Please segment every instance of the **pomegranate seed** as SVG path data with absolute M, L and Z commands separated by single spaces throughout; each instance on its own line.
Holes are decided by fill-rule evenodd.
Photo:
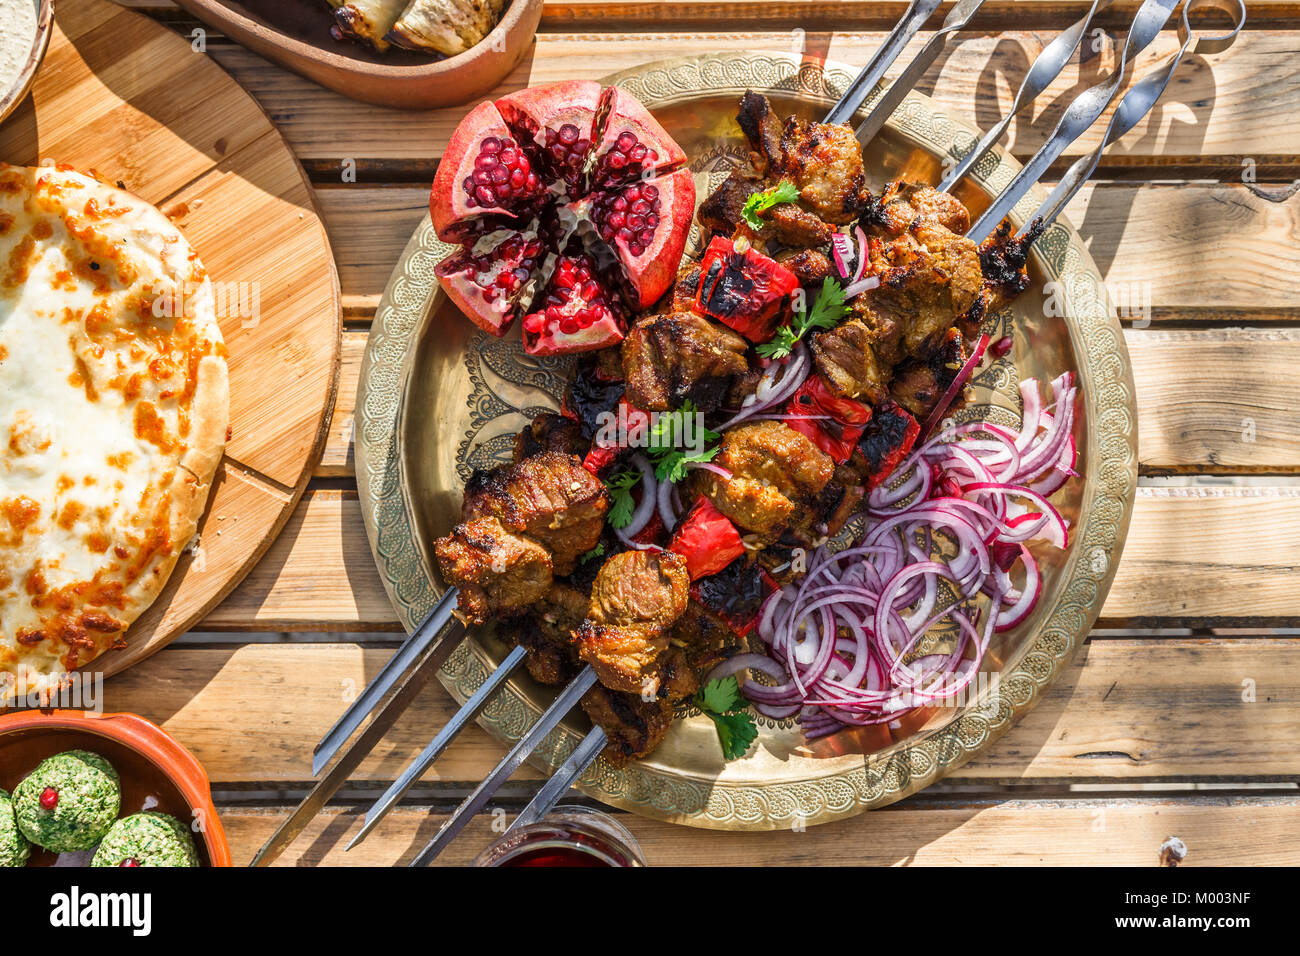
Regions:
M 576 126 L 569 124 L 564 124 L 559 131 L 559 140 L 566 145 L 573 145 L 578 141 L 579 135 L 579 131 Z
M 119 864 L 119 867 L 139 867 L 140 863 L 137 859 L 128 857 Z
M 59 793 L 54 787 L 46 787 L 40 795 L 39 802 L 42 807 L 47 810 L 54 810 L 59 801 Z
M 500 150 L 502 143 L 497 137 L 486 137 L 482 143 L 482 150 L 486 152 L 494 153 Z
M 617 144 L 619 150 L 625 153 L 632 149 L 638 142 L 634 134 L 629 131 L 625 131 L 618 137 Z
M 1006 355 L 1011 349 L 1013 345 L 1013 340 L 1011 336 L 1006 336 L 1001 338 L 992 345 L 991 350 L 994 357 L 1000 358 Z

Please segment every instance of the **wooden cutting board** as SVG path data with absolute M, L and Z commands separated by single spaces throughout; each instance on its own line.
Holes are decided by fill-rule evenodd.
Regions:
M 340 292 L 332 253 L 307 180 L 293 153 L 255 100 L 205 54 L 180 35 L 106 0 L 57 0 L 52 41 L 29 98 L 0 127 L 0 159 L 13 164 L 66 163 L 125 188 L 164 210 L 196 249 L 219 293 L 227 293 L 218 318 L 230 353 L 231 433 L 195 547 L 183 555 L 165 591 L 127 634 L 128 647 L 102 656 L 91 667 L 110 676 L 154 653 L 189 628 L 225 597 L 256 563 L 286 523 L 322 451 L 337 388 L 341 326 Z

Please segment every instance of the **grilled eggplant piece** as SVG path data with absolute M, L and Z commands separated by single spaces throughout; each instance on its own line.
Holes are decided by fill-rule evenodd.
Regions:
M 391 46 L 385 37 L 399 19 L 409 0 L 355 0 L 340 4 L 333 4 L 336 8 L 334 15 L 339 32 L 344 36 L 362 42 L 368 43 L 381 53 Z
M 450 56 L 465 52 L 485 38 L 500 20 L 507 0 L 412 0 L 404 9 L 385 38 L 388 42 L 407 49 L 418 50 L 431 50 Z

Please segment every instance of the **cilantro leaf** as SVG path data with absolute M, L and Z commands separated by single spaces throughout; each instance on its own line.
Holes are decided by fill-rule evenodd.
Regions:
M 695 422 L 698 412 L 694 403 L 688 399 L 678 410 L 659 414 L 649 434 L 647 452 L 659 481 L 677 482 L 684 478 L 689 463 L 711 461 L 719 451 L 717 447 L 694 452 L 678 448 L 677 443 L 689 437 L 693 438 L 701 445 L 705 446 L 716 443 L 720 437 L 717 433 Z
M 729 676 L 725 678 L 711 681 L 700 690 L 701 701 L 700 705 L 702 709 L 718 714 L 724 714 L 736 708 L 741 701 L 737 677 Z
M 709 715 L 714 722 L 725 759 L 730 760 L 739 759 L 746 754 L 757 737 L 758 731 L 753 716 L 747 712 L 724 715 Z
M 784 180 L 777 186 L 751 195 L 746 201 L 741 214 L 746 223 L 756 230 L 762 229 L 765 221 L 757 214 L 780 204 L 794 202 L 800 198 L 800 193 L 795 184 L 788 180 Z
M 827 330 L 835 327 L 850 311 L 843 286 L 831 277 L 826 277 L 810 309 L 796 310 L 791 325 L 781 327 L 770 341 L 759 345 L 756 350 L 761 357 L 772 359 L 783 359 L 789 355 L 797 343 L 812 329 Z
M 747 710 L 747 704 L 741 696 L 737 679 L 733 675 L 722 679 L 711 681 L 698 691 L 695 698 L 696 705 L 713 721 L 725 759 L 730 760 L 737 759 L 745 755 L 757 737 L 758 731 L 753 715 Z
M 680 482 L 686 475 L 688 464 L 708 462 L 712 461 L 720 450 L 720 446 L 716 446 L 698 453 L 687 454 L 686 452 L 674 450 L 664 455 L 656 461 L 655 468 L 656 478 L 660 481 L 666 481 L 674 483 Z
M 630 490 L 641 481 L 641 473 L 634 471 L 626 471 L 615 475 L 604 482 L 610 492 L 612 500 L 611 507 L 607 515 L 607 520 L 612 527 L 619 529 L 626 527 L 631 521 L 635 508 L 635 504 Z
M 604 542 L 599 542 L 596 546 L 581 556 L 579 560 L 579 565 L 584 565 L 592 560 L 602 558 L 605 554 L 606 548 Z

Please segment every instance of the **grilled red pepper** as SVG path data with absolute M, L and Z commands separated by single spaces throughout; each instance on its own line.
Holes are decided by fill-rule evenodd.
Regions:
M 601 413 L 601 419 L 592 424 L 595 431 L 592 447 L 583 462 L 583 466 L 599 478 L 628 445 L 635 434 L 647 435 L 651 422 L 649 414 L 631 405 L 624 399 L 620 399 L 616 407 L 607 413 Z M 613 418 L 604 418 L 606 414 Z
M 797 277 L 778 262 L 756 251 L 743 239 L 739 246 L 729 238 L 715 237 L 709 246 L 701 263 L 701 275 L 695 310 L 725 324 L 753 343 L 762 343 L 771 339 L 780 323 L 784 299 L 800 286 Z
M 744 553 L 745 548 L 739 532 L 733 523 L 717 509 L 707 497 L 701 495 L 678 526 L 668 549 L 685 558 L 692 581 L 719 572 Z
M 806 436 L 838 464 L 847 463 L 873 415 L 871 407 L 854 400 L 840 397 L 831 392 L 819 374 L 809 376 L 792 397 L 785 409 L 790 418 L 785 419 L 787 425 Z M 807 416 L 826 416 L 822 418 L 811 418 Z
M 861 454 L 861 459 L 854 461 L 868 477 L 868 487 L 873 489 L 887 479 L 897 466 L 912 450 L 920 431 L 920 427 L 915 418 L 906 410 L 891 400 L 876 407 L 872 418 L 857 445 L 857 452 Z
M 779 586 L 766 571 L 751 561 L 735 560 L 721 571 L 693 582 L 690 592 L 692 599 L 725 624 L 741 637 L 748 635 L 758 621 L 764 601 Z

